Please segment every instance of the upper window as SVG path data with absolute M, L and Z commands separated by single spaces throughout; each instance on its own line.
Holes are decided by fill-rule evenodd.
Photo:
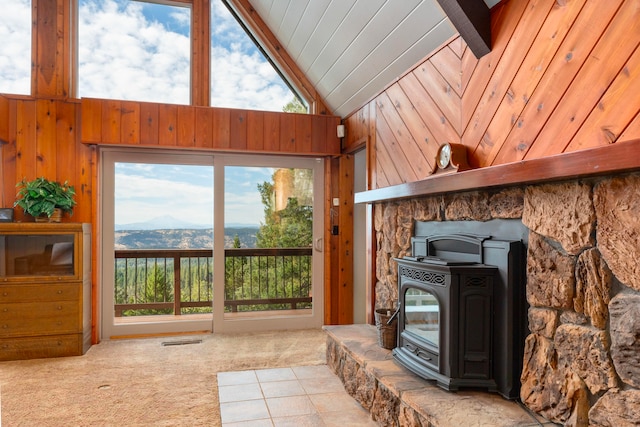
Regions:
M 190 36 L 191 8 L 171 6 L 131 0 L 79 0 L 79 35 L 78 39 L 79 79 L 78 92 L 80 97 L 92 97 L 183 104 L 190 104 Z
M 0 93 L 7 93 L 28 95 L 30 91 L 31 49 L 31 0 L 2 0 L 2 12 L 0 16 L 0 57 Z
M 300 102 L 281 76 L 263 54 L 223 3 L 218 0 L 212 0 L 211 7 L 211 105 L 217 107 L 240 108 L 273 111 L 306 112 L 306 107 Z

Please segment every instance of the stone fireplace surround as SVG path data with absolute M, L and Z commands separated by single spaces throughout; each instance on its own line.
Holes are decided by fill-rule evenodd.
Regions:
M 525 340 L 521 400 L 528 408 L 550 420 L 569 426 L 628 426 L 640 424 L 640 261 L 640 174 L 632 173 L 502 189 L 451 194 L 377 203 L 374 210 L 374 224 L 376 235 L 376 307 L 392 307 L 398 299 L 397 268 L 393 258 L 410 254 L 414 221 L 454 221 L 467 220 L 486 221 L 498 218 L 520 218 L 529 231 L 528 241 L 526 298 L 529 305 L 528 316 L 529 334 Z

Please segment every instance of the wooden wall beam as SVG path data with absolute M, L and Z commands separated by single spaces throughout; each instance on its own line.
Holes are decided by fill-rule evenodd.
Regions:
M 199 106 L 210 106 L 211 100 L 211 75 L 210 71 L 211 33 L 210 28 L 211 4 L 210 0 L 193 0 L 191 11 L 192 34 L 191 39 L 191 104 Z
M 484 1 L 474 0 L 438 0 L 438 2 L 469 47 L 478 59 L 491 51 L 491 15 L 490 10 Z
M 32 0 L 32 48 L 31 91 L 32 96 L 51 97 L 70 97 L 75 95 L 73 88 L 73 81 L 77 73 L 76 36 L 77 21 L 76 12 L 76 2 L 71 0 Z

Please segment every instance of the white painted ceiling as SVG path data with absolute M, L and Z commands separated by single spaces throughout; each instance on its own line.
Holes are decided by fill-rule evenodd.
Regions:
M 248 0 L 253 7 L 307 77 L 335 115 L 345 117 L 366 103 L 402 74 L 427 56 L 457 32 L 438 4 L 436 0 Z M 490 8 L 500 0 L 484 0 Z

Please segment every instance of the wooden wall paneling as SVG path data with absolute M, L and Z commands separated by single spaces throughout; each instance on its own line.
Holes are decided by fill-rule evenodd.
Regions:
M 17 158 L 16 153 L 17 117 L 17 102 L 14 100 L 9 100 L 6 112 L 7 116 L 7 138 L 4 144 L 0 144 L 0 160 L 2 164 L 0 171 L 2 178 L 0 185 L 1 207 L 12 207 L 15 200 L 16 190 L 15 185 L 18 179 L 16 172 L 16 162 Z
M 461 57 L 460 70 L 461 100 L 464 100 L 464 95 L 469 87 L 469 83 L 479 62 L 477 58 L 473 54 L 470 49 L 465 49 Z M 461 106 L 461 119 L 462 123 L 466 123 L 464 111 Z
M 159 104 L 153 103 L 140 103 L 140 145 L 159 145 L 160 121 L 160 117 Z
M 81 113 L 79 126 L 81 133 L 81 141 L 87 143 L 96 143 L 102 141 L 102 128 L 103 118 L 102 111 L 103 103 L 101 100 L 89 98 L 82 98 L 80 108 Z
M 17 100 L 16 157 L 16 181 L 20 181 L 24 178 L 31 180 L 37 177 L 37 158 L 36 135 L 36 102 L 33 100 Z
M 337 124 L 333 125 L 336 120 L 323 119 L 321 120 L 316 119 L 309 122 L 311 127 L 310 132 L 310 152 L 315 153 L 319 153 L 335 151 L 335 147 L 331 147 L 331 142 L 337 140 Z M 338 152 L 339 154 L 339 147 Z
M 311 122 L 310 118 L 313 116 L 298 114 L 292 114 L 294 118 L 296 137 L 295 145 L 294 149 L 296 153 L 305 154 L 312 152 L 312 138 L 311 134 L 312 130 Z
M 462 98 L 462 104 L 460 113 L 462 124 L 462 129 L 468 128 L 487 85 L 495 70 L 524 12 L 529 9 L 529 1 L 525 0 L 504 2 L 497 6 L 493 14 L 492 23 L 492 51 L 478 60 L 475 70 L 469 82 Z M 458 132 L 462 136 L 464 132 Z
M 376 188 L 403 183 L 407 181 L 396 165 L 394 158 L 394 153 L 390 151 L 393 146 L 385 144 L 377 144 L 375 150 L 375 167 L 376 173 L 375 178 L 376 184 Z M 377 131 L 376 138 L 378 141 L 382 139 Z
M 120 142 L 129 145 L 136 145 L 140 144 L 140 132 L 141 128 L 140 117 L 140 103 L 129 101 L 121 101 L 121 117 Z
M 225 109 L 215 108 L 213 111 L 213 145 L 214 149 L 222 149 L 229 148 L 230 144 L 230 109 Z
M 375 121 L 377 117 L 376 112 L 377 107 L 375 102 L 368 102 L 370 103 L 363 108 L 366 108 L 369 121 L 368 124 L 369 129 L 368 132 L 368 137 L 366 143 L 366 148 L 368 152 L 367 157 L 367 189 L 378 188 L 377 179 L 377 169 L 375 166 L 377 163 L 377 134 Z
M 457 36 L 447 44 L 448 46 L 455 55 L 460 59 L 462 58 L 468 46 L 465 42 L 462 37 L 458 36 Z
M 296 139 L 295 118 L 293 114 L 280 114 L 280 144 L 279 151 L 285 153 L 290 153 L 295 152 L 296 147 L 297 143 Z
M 78 182 L 76 178 L 78 174 L 78 155 L 82 155 L 78 150 L 83 147 L 79 143 L 79 131 L 77 126 L 79 118 L 79 103 L 72 101 L 58 101 L 56 107 L 56 132 L 55 145 L 58 154 L 56 160 L 56 177 L 58 181 L 63 182 L 67 180 L 78 190 Z
M 599 7 L 591 2 L 587 2 L 575 21 L 569 33 L 548 68 L 544 76 L 529 99 L 518 120 L 518 125 L 514 127 L 492 163 L 497 164 L 520 160 L 524 158 L 534 158 L 542 156 L 547 152 L 559 152 L 565 147 L 555 148 L 560 141 L 556 134 L 562 131 L 560 127 L 551 124 L 559 112 L 557 108 L 566 96 L 567 89 L 577 77 L 591 54 L 593 47 L 618 9 L 620 1 L 608 3 Z M 547 126 L 554 131 L 554 135 L 541 135 Z M 572 119 L 574 111 L 570 111 L 563 121 L 567 123 Z M 571 104 L 576 104 L 579 98 L 569 98 Z
M 615 143 L 625 129 L 638 113 L 637 101 L 640 101 L 640 49 L 636 49 L 632 56 L 602 97 L 564 151 L 572 151 Z
M 195 136 L 196 140 L 195 144 L 197 147 L 206 149 L 213 147 L 213 109 L 206 107 L 195 107 Z
M 635 139 L 640 139 L 640 110 L 631 122 L 620 136 L 619 141 L 624 142 L 622 141 L 627 141 Z
M 230 141 L 229 148 L 236 150 L 247 150 L 247 110 L 232 109 L 230 113 Z
M 159 104 L 159 123 L 158 142 L 160 146 L 171 147 L 175 147 L 177 144 L 177 105 L 165 104 Z
M 264 132 L 263 143 L 263 147 L 266 152 L 278 152 L 280 145 L 280 114 L 273 112 L 266 112 L 263 114 Z
M 378 123 L 383 140 L 385 144 L 391 143 L 393 147 L 389 149 L 395 154 L 395 160 L 399 165 L 398 169 L 404 171 L 406 180 L 414 180 L 421 179 L 429 175 L 431 169 L 430 165 L 423 152 L 424 141 L 418 141 L 414 140 L 391 100 L 385 92 L 378 97 L 376 101 L 378 105 Z
M 104 100 L 102 107 L 102 114 L 101 137 L 100 142 L 108 144 L 119 144 L 121 141 L 121 101 L 113 100 Z
M 426 136 L 428 139 L 427 144 L 434 144 L 430 147 L 438 147 L 443 143 L 447 142 L 456 143 L 460 143 L 460 137 L 453 125 L 442 112 L 437 104 L 428 94 L 413 73 L 409 73 L 402 79 L 398 83 L 410 100 L 419 116 L 425 124 L 429 132 Z M 427 158 L 431 161 L 433 153 L 429 153 Z
M 540 28 L 549 14 L 555 2 L 554 0 L 540 0 L 535 7 L 528 9 L 518 24 L 497 65 L 478 104 L 470 124 L 465 130 L 462 140 L 463 144 L 469 147 L 471 151 L 475 151 L 474 160 L 478 162 L 481 167 L 487 164 L 482 157 L 484 150 L 490 151 L 491 142 L 484 139 L 488 127 L 494 115 L 505 96 L 517 72 L 520 68 Z M 480 147 L 484 144 L 490 147 Z
M 0 95 L 0 146 L 8 143 L 10 138 L 9 133 L 9 120 L 10 102 L 8 98 Z
M 50 99 L 36 99 L 36 175 L 44 177 L 51 180 L 56 180 L 56 166 L 57 144 L 56 135 L 57 137 L 56 116 L 56 102 Z
M 536 146 L 540 140 L 543 147 L 547 145 L 547 149 L 543 151 L 543 155 L 552 155 L 563 151 L 592 110 L 596 108 L 601 96 L 621 71 L 633 52 L 637 49 L 640 38 L 640 12 L 636 1 L 625 1 L 615 15 L 604 32 L 598 29 L 603 25 L 597 23 L 607 23 L 604 13 L 609 12 L 610 4 L 605 8 L 599 8 L 597 20 L 589 30 L 602 34 L 597 43 L 561 100 L 557 107 L 552 113 L 534 142 Z M 544 144 L 549 140 L 553 133 L 554 145 Z M 601 60 L 606 57 L 606 61 Z
M 428 59 L 432 64 L 436 64 L 439 75 L 448 83 L 448 87 L 454 90 L 459 98 L 462 94 L 462 86 L 460 78 L 460 57 L 456 55 L 452 49 L 450 44 L 444 46 Z M 456 106 L 459 110 L 459 106 Z
M 340 209 L 338 213 L 339 217 L 339 249 L 338 258 L 339 284 L 338 293 L 339 309 L 338 320 L 339 324 L 353 324 L 354 287 L 353 278 L 353 204 L 354 197 L 353 186 L 354 155 L 344 155 L 340 157 L 338 190 L 339 188 Z
M 420 83 L 438 106 L 445 118 L 451 123 L 458 134 L 462 133 L 462 124 L 460 116 L 460 110 L 461 98 L 452 90 L 448 82 L 442 77 L 432 61 L 428 60 L 415 69 L 413 73 Z
M 627 121 L 626 126 L 633 116 L 631 109 L 637 109 L 638 101 L 634 102 L 629 99 L 629 94 L 639 92 L 615 93 L 619 91 L 625 91 L 625 86 L 632 90 L 637 89 L 637 82 L 631 81 L 638 78 L 638 58 L 633 58 L 634 52 L 637 54 L 640 37 L 640 9 L 638 2 L 626 1 L 598 42 L 593 52 L 578 75 L 578 80 L 574 81 L 567 92 L 568 97 L 553 114 L 540 136 L 548 135 L 547 128 L 551 129 L 557 125 L 562 126 L 562 131 L 556 137 L 554 146 L 559 148 L 561 152 L 598 146 L 601 142 L 608 145 L 607 139 L 616 138 L 625 127 L 620 127 L 619 121 Z M 589 137 L 589 128 L 582 134 L 577 133 L 580 127 L 590 125 L 584 121 L 592 111 L 596 113 L 593 125 L 597 126 L 600 119 L 597 111 L 603 109 L 609 120 L 599 124 L 606 126 L 605 133 L 614 133 L 601 139 Z M 564 107 L 574 95 L 581 101 L 569 109 Z M 584 141 L 577 141 L 571 146 L 571 141 L 579 135 L 588 139 Z M 615 107 L 610 103 L 620 99 L 623 105 Z M 602 137 L 603 135 L 599 129 L 592 129 Z M 600 59 L 608 54 L 608 58 L 605 63 Z M 622 116 L 613 118 L 616 113 Z M 600 97 L 604 92 L 605 98 Z M 570 118 L 566 113 L 571 113 Z M 617 124 L 610 120 L 616 120 Z
M 263 112 L 255 111 L 247 111 L 247 150 L 254 152 L 264 150 L 264 143 L 265 115 Z
M 422 118 L 418 113 L 417 109 L 398 83 L 387 88 L 386 93 L 403 123 L 414 141 L 414 145 L 421 151 L 427 163 L 427 169 L 424 173 L 429 174 L 434 165 L 433 158 L 434 160 L 439 146 L 438 142 L 424 122 Z
M 338 224 L 338 219 L 337 217 L 340 207 L 332 207 L 332 201 L 333 197 L 339 197 L 338 191 L 339 177 L 337 172 L 339 169 L 339 158 L 333 158 L 325 160 L 325 171 L 324 176 L 325 194 L 324 211 L 330 213 L 325 224 L 324 265 L 324 324 L 329 325 L 338 324 L 340 303 L 338 289 L 339 285 L 338 262 L 339 254 L 338 249 L 339 237 L 331 233 L 332 226 Z
M 475 157 L 480 159 L 479 166 L 485 166 L 491 164 L 507 138 L 513 126 L 518 126 L 518 118 L 538 84 L 543 77 L 548 67 L 564 40 L 577 16 L 584 5 L 583 1 L 573 1 L 561 6 L 553 7 L 541 28 L 508 89 L 482 138 L 482 142 L 476 148 Z
M 73 221 L 82 222 L 95 222 L 95 219 L 99 217 L 97 210 L 97 179 L 98 151 L 96 146 L 91 146 L 79 143 L 75 148 L 77 162 L 77 168 L 73 183 L 76 188 L 76 208 L 74 208 Z M 97 240 L 97 234 L 94 234 L 93 241 Z M 94 233 L 97 232 L 97 225 L 94 229 Z
M 176 132 L 177 146 L 182 147 L 194 147 L 196 144 L 196 136 L 195 132 L 196 126 L 196 112 L 194 107 L 190 106 L 179 105 L 177 108 Z

